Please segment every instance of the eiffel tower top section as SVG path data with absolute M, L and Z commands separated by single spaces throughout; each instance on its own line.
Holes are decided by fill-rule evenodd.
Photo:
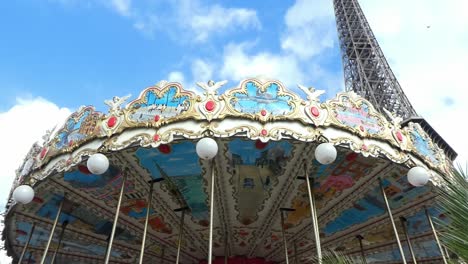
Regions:
M 333 0 L 338 35 L 341 50 L 346 91 L 353 91 L 365 98 L 373 104 L 375 108 L 382 113 L 384 108 L 392 113 L 402 117 L 404 126 L 410 121 L 419 123 L 424 130 L 428 133 L 433 141 L 442 148 L 447 156 L 453 161 L 458 155 L 454 150 L 433 128 L 426 120 L 418 115 L 405 94 L 392 71 L 385 58 L 357 0 Z
M 357 0 L 333 0 L 338 34 L 342 56 L 346 91 L 353 91 L 370 101 L 381 112 L 383 112 L 383 108 L 402 117 L 405 120 L 418 115 L 406 96 L 386 60 Z

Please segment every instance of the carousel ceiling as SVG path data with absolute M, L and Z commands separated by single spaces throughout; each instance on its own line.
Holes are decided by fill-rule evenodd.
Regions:
M 357 235 L 362 236 L 368 262 L 398 262 L 399 255 L 379 187 L 381 178 L 395 218 L 406 217 L 417 257 L 429 261 L 440 257 L 424 212 L 425 205 L 434 217 L 447 221 L 445 215 L 434 208 L 434 188 L 449 165 L 442 152 L 415 123 L 401 129 L 398 118 L 389 113 L 389 120 L 375 110 L 370 103 L 352 93 L 343 93 L 324 103 L 318 101 L 319 91 L 304 89 L 308 97 L 305 101 L 294 93 L 286 90 L 279 81 L 250 79 L 219 96 L 216 91 L 223 83 L 199 84 L 206 90 L 203 96 L 184 91 L 178 83 L 162 83 L 144 90 L 138 98 L 121 108 L 126 98 L 115 97 L 106 102 L 110 108 L 107 114 L 96 112 L 93 107 L 83 107 L 69 118 L 64 126 L 47 134 L 45 145 L 33 147 L 19 170 L 16 184 L 31 184 L 35 190 L 35 197 L 32 203 L 25 205 L 11 203 L 6 218 L 6 244 L 11 255 L 19 256 L 34 222 L 36 226 L 27 254 L 32 263 L 39 263 L 60 203 L 64 201 L 59 223 L 67 223 L 57 263 L 102 263 L 113 221 L 120 189 L 125 175 L 124 194 L 111 259 L 112 263 L 134 263 L 139 256 L 144 222 L 146 215 L 150 180 L 162 178 L 160 182 L 154 183 L 144 263 L 162 263 L 161 257 L 171 264 L 175 259 L 181 213 L 173 210 L 185 206 L 189 208 L 184 223 L 181 263 L 197 263 L 206 259 L 208 252 L 209 190 L 211 165 L 215 171 L 214 255 L 248 258 L 254 263 L 278 263 L 284 260 L 279 209 L 283 207 L 295 209 L 285 215 L 285 227 L 291 255 L 297 255 L 301 263 L 306 262 L 315 251 L 306 182 L 297 178 L 305 175 L 305 167 L 313 180 L 313 190 L 316 201 L 322 247 L 357 255 L 361 254 Z M 199 159 L 194 149 L 198 139 L 207 136 L 217 139 L 219 150 L 213 163 Z M 329 165 L 322 165 L 314 159 L 316 145 L 327 140 L 338 147 L 337 161 Z M 412 187 L 406 179 L 408 168 L 416 165 L 425 167 L 432 172 L 431 183 L 423 187 Z M 86 157 L 97 152 L 105 153 L 112 165 L 103 175 L 93 175 L 86 167 Z M 58 243 L 55 236 L 51 248 Z

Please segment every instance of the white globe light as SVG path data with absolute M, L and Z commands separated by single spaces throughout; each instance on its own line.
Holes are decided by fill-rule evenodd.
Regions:
M 330 164 L 334 162 L 337 156 L 337 151 L 333 144 L 331 143 L 323 143 L 319 145 L 318 145 L 315 150 L 315 159 L 320 163 L 324 165 Z
M 89 171 L 93 174 L 98 175 L 105 173 L 109 167 L 109 162 L 108 158 L 104 155 L 100 153 L 96 153 L 96 154 L 91 155 L 87 161 L 87 167 Z
M 196 151 L 198 156 L 202 159 L 209 160 L 207 159 L 212 159 L 217 154 L 218 150 L 218 146 L 215 140 L 211 138 L 204 138 L 200 140 L 199 140 L 196 145 Z
M 33 200 L 35 194 L 33 188 L 28 185 L 20 185 L 14 190 L 13 195 L 13 199 L 17 202 L 24 204 L 27 204 Z
M 407 175 L 408 181 L 410 184 L 416 187 L 424 186 L 429 180 L 430 177 L 429 174 L 425 168 L 421 167 L 414 167 L 409 170 Z

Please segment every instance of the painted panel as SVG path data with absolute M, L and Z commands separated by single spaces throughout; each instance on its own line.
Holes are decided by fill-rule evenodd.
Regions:
M 374 217 L 379 216 L 385 213 L 385 205 L 381 193 L 380 188 L 376 187 L 369 192 L 362 198 L 355 203 L 353 207 L 345 210 L 340 213 L 339 216 L 325 226 L 324 231 L 327 236 L 339 231 L 341 231 L 356 224 L 362 223 Z M 391 208 L 398 208 L 410 202 L 418 199 L 422 196 L 430 192 L 431 188 L 426 186 L 424 187 L 413 187 L 408 183 L 405 175 L 406 173 L 406 169 L 400 168 L 395 168 L 383 182 L 384 189 L 387 195 Z
M 337 197 L 343 191 L 354 186 L 355 182 L 364 177 L 385 164 L 384 161 L 371 158 L 365 158 L 353 152 L 348 152 L 343 149 L 338 149 L 339 153 L 335 162 L 329 165 L 323 165 L 314 160 L 311 161 L 309 175 L 314 175 L 314 189 L 316 204 L 318 208 L 322 207 L 329 201 Z M 291 227 L 296 226 L 303 220 L 310 217 L 310 208 L 307 190 L 307 186 L 304 180 L 298 187 L 297 194 L 292 201 L 290 207 L 296 209 L 296 211 L 288 212 L 285 221 L 285 227 Z
M 129 104 L 129 108 L 133 109 L 130 118 L 132 121 L 141 122 L 150 122 L 157 121 L 161 118 L 169 118 L 177 116 L 189 110 L 191 105 L 190 98 L 190 94 L 179 92 L 179 88 L 175 86 L 171 86 L 162 90 L 162 91 L 154 89 L 148 89 L 140 96 L 141 98 Z
M 204 226 L 207 224 L 208 214 L 208 208 L 206 203 L 208 198 L 203 188 L 204 184 L 202 174 L 202 169 L 199 162 L 199 159 L 195 151 L 195 143 L 188 141 L 179 142 L 166 146 L 164 151 L 148 148 L 140 148 L 135 152 L 135 156 L 139 159 L 140 165 L 148 170 L 152 178 L 165 178 L 164 184 L 174 187 L 181 197 L 191 209 L 191 216 L 200 224 Z
M 236 111 L 242 113 L 255 114 L 262 110 L 264 110 L 273 115 L 287 115 L 293 112 L 294 108 L 291 102 L 293 98 L 289 95 L 282 93 L 279 85 L 275 83 L 270 83 L 266 86 L 260 86 L 253 82 L 247 82 L 242 91 L 233 93 L 229 103 Z
M 233 168 L 233 176 L 232 181 L 234 185 L 236 206 L 238 213 L 238 220 L 245 225 L 248 225 L 256 220 L 260 209 L 264 206 L 265 201 L 273 187 L 277 185 L 278 179 L 283 173 L 286 165 L 291 156 L 293 145 L 289 142 L 285 141 L 279 142 L 270 142 L 267 144 L 258 144 L 254 141 L 235 139 L 228 143 L 230 168 Z
M 104 242 L 103 245 L 91 243 L 82 240 L 77 238 L 70 235 L 70 233 L 65 232 L 64 235 L 61 246 L 61 250 L 72 252 L 84 254 L 89 254 L 95 256 L 104 256 L 106 252 L 106 247 Z M 30 242 L 30 246 L 34 247 L 43 248 L 48 241 L 49 235 L 50 230 L 43 228 L 42 226 L 36 225 L 35 229 Z M 25 245 L 32 225 L 31 223 L 22 221 L 18 221 L 16 224 L 16 240 L 18 244 Z M 116 249 L 112 249 L 112 256 L 117 258 L 126 259 L 133 258 L 127 254 Z M 55 248 L 58 244 L 59 235 L 54 236 L 50 247 Z
M 422 130 L 417 127 L 413 125 L 412 128 L 413 128 L 410 132 L 410 137 L 414 147 L 419 155 L 424 157 L 436 165 L 440 164 L 437 153 L 434 148 L 430 139 Z
M 382 132 L 383 128 L 381 127 L 379 118 L 377 118 L 375 114 L 370 114 L 370 104 L 364 101 L 361 101 L 360 105 L 354 105 L 347 96 L 340 96 L 341 103 L 336 105 L 334 112 L 335 118 L 342 124 L 349 127 L 357 129 L 363 132 L 365 131 L 370 134 L 378 134 Z
M 67 120 L 63 128 L 58 131 L 55 137 L 55 143 L 54 147 L 57 149 L 61 149 L 72 145 L 78 143 L 95 134 L 96 132 L 97 124 L 102 116 L 102 114 L 98 112 L 95 112 L 93 107 L 89 106 L 84 108 L 79 111 L 72 114 Z

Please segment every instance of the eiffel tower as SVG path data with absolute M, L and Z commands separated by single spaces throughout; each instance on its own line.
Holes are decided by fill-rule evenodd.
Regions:
M 337 29 L 342 57 L 345 85 L 345 90 L 355 92 L 369 101 L 381 112 L 385 109 L 403 118 L 402 127 L 410 122 L 419 123 L 424 130 L 430 135 L 432 139 L 445 153 L 449 159 L 453 161 L 456 158 L 457 154 L 448 144 L 432 127 L 425 119 L 419 116 L 408 99 L 390 67 L 383 53 L 357 0 L 333 0 Z

